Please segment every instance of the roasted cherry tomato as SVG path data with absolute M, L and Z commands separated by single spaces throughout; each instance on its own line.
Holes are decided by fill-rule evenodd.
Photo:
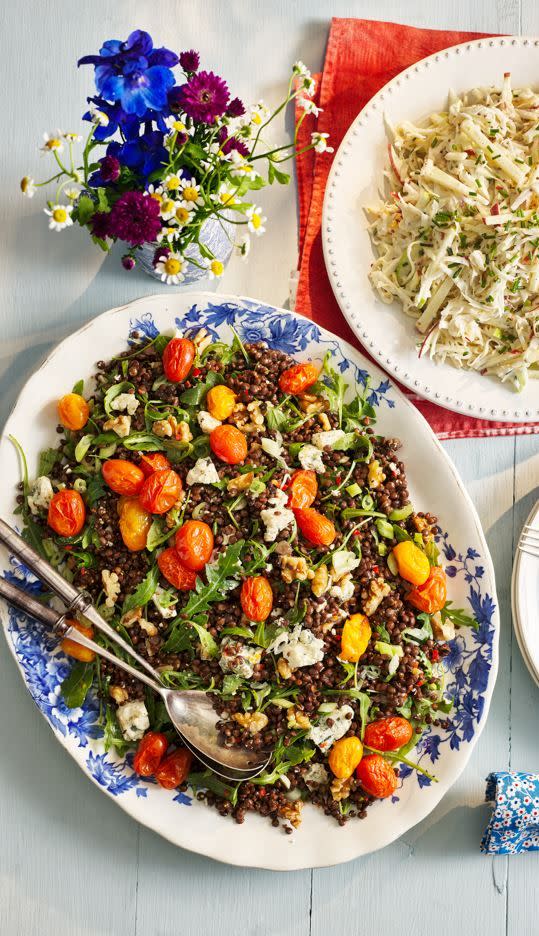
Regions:
M 145 509 L 154 514 L 164 514 L 176 504 L 181 494 L 183 486 L 181 479 L 177 473 L 171 469 L 162 469 L 156 471 L 145 479 L 140 491 L 140 502 Z
M 372 722 L 366 726 L 364 737 L 364 742 L 367 747 L 380 751 L 392 751 L 397 750 L 409 742 L 413 734 L 413 729 L 411 723 L 405 718 L 398 716 L 388 716 Z
M 141 457 L 139 465 L 146 478 L 154 472 L 158 470 L 170 469 L 171 465 L 169 461 L 163 453 L 157 452 L 152 452 L 148 453 L 144 453 Z
M 177 589 L 181 591 L 188 591 L 195 588 L 197 576 L 193 570 L 188 569 L 182 564 L 175 548 L 169 547 L 162 552 L 158 558 L 157 563 L 162 575 Z
M 163 366 L 166 378 L 171 382 L 182 382 L 187 376 L 192 366 L 196 351 L 195 345 L 191 340 L 184 338 L 173 338 L 167 345 L 163 354 Z
M 93 661 L 96 655 L 94 651 L 81 645 L 71 638 L 64 638 L 60 645 L 63 652 L 68 655 L 82 662 L 88 663 Z M 95 636 L 92 626 L 86 626 L 74 619 L 67 619 L 65 623 L 71 626 L 85 636 L 91 639 Z
M 302 508 L 293 510 L 300 531 L 304 537 L 313 545 L 317 546 L 321 545 L 328 546 L 335 540 L 336 532 L 334 525 L 331 520 L 312 508 Z
M 243 611 L 249 620 L 256 622 L 260 622 L 266 620 L 271 612 L 273 607 L 273 593 L 270 583 L 266 577 L 262 576 L 254 576 L 245 579 L 242 585 L 240 595 L 240 600 Z
M 210 414 L 216 419 L 223 421 L 232 415 L 236 404 L 236 394 L 230 388 L 223 385 L 217 385 L 209 390 L 206 397 L 206 407 Z
M 140 492 L 145 476 L 141 468 L 129 461 L 122 459 L 109 459 L 102 464 L 102 474 L 106 484 L 117 494 L 128 496 L 135 496 Z
M 404 580 L 409 582 L 414 585 L 422 585 L 428 579 L 430 572 L 430 565 L 427 555 L 416 545 L 410 541 L 404 541 L 399 543 L 394 547 L 392 552 L 397 564 L 399 574 Z
M 284 393 L 298 395 L 316 383 L 320 372 L 320 367 L 308 362 L 295 364 L 290 368 L 281 373 L 279 380 L 279 387 Z
M 352 776 L 363 755 L 363 746 L 359 738 L 355 737 L 346 737 L 335 742 L 331 748 L 328 759 L 329 766 L 334 776 L 340 779 L 347 779 Z
M 70 393 L 65 395 L 58 401 L 57 408 L 60 423 L 67 429 L 77 431 L 83 428 L 86 424 L 89 418 L 89 407 L 87 402 L 80 394 Z
M 126 547 L 133 552 L 140 551 L 146 548 L 148 534 L 153 521 L 152 516 L 142 506 L 138 498 L 130 498 L 124 500 L 121 508 L 119 526 L 122 539 Z
M 364 756 L 356 769 L 356 776 L 365 792 L 374 797 L 379 798 L 385 798 L 390 796 L 395 792 L 397 785 L 397 778 L 391 764 L 387 761 L 379 754 L 372 754 Z
M 246 439 L 242 432 L 234 426 L 228 424 L 224 424 L 215 428 L 210 435 L 210 447 L 216 456 L 225 463 L 233 465 L 243 463 L 247 456 L 248 447 Z
M 315 471 L 308 470 L 297 470 L 292 475 L 288 488 L 288 507 L 292 509 L 305 508 L 310 507 L 315 500 L 318 490 L 318 485 Z
M 214 543 L 214 537 L 210 526 L 202 521 L 190 520 L 183 524 L 176 534 L 175 541 L 175 547 L 182 564 L 189 569 L 196 571 L 202 570 L 209 560 L 213 551 Z
M 179 748 L 164 758 L 155 772 L 155 778 L 160 785 L 166 789 L 174 789 L 186 780 L 190 772 L 192 760 L 192 755 L 190 751 L 185 748 Z
M 86 509 L 80 493 L 71 489 L 64 489 L 54 494 L 49 505 L 47 521 L 49 526 L 61 537 L 71 537 L 77 535 L 83 528 L 86 517 Z
M 340 658 L 349 662 L 357 662 L 365 652 L 369 643 L 372 632 L 368 618 L 364 615 L 360 613 L 355 613 L 344 623 L 341 639 L 341 649 Z
M 429 577 L 424 584 L 411 590 L 406 596 L 406 600 L 410 602 L 414 607 L 423 612 L 431 614 L 441 610 L 445 606 L 447 597 L 447 583 L 446 574 L 441 567 L 437 566 L 431 568 Z
M 157 732 L 149 731 L 144 736 L 139 743 L 138 747 L 133 760 L 133 769 L 139 776 L 148 777 L 152 777 L 156 772 L 162 761 L 168 747 L 168 742 L 165 735 Z

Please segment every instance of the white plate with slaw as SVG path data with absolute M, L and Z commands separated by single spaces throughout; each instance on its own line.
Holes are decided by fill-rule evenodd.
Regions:
M 405 122 L 422 128 L 429 115 L 440 114 L 441 134 L 448 132 L 444 122 L 450 90 L 458 97 L 473 89 L 491 87 L 503 90 L 505 73 L 510 73 L 512 89 L 532 88 L 538 97 L 530 100 L 530 114 L 539 104 L 539 39 L 501 37 L 462 44 L 422 60 L 389 82 L 364 108 L 349 129 L 334 160 L 326 191 L 322 226 L 325 261 L 337 301 L 360 341 L 382 366 L 415 393 L 453 411 L 485 419 L 528 422 L 539 419 L 539 375 L 539 313 L 533 308 L 539 296 L 531 271 L 537 247 L 524 248 L 529 232 L 539 238 L 539 214 L 536 225 L 534 197 L 528 166 L 506 159 L 506 147 L 499 148 L 494 133 L 485 145 L 480 133 L 485 129 L 483 115 L 473 113 L 467 128 L 474 138 L 466 148 L 475 154 L 462 168 L 444 159 L 445 170 L 458 181 L 457 190 L 449 191 L 431 171 L 441 168 L 436 141 L 431 154 L 432 134 L 422 164 L 421 182 L 434 193 L 435 208 L 421 204 L 421 223 L 410 227 L 410 238 L 423 252 L 415 288 L 390 304 L 380 298 L 369 277 L 377 252 L 371 237 L 369 209 L 392 199 L 383 175 L 388 167 L 388 129 Z M 453 316 L 453 328 L 464 336 L 454 336 L 445 361 L 438 345 L 438 360 L 429 358 L 438 305 L 462 295 L 458 279 L 474 293 L 464 310 L 477 309 L 474 345 L 483 342 L 487 366 L 477 370 L 451 366 L 460 354 L 469 357 L 469 326 L 471 317 Z M 481 230 L 514 235 L 515 247 L 497 242 L 496 263 L 489 264 L 487 241 L 479 244 Z M 519 368 L 511 368 L 515 343 L 508 336 L 518 317 L 518 329 L 531 327 L 522 346 Z M 486 270 L 471 271 L 470 246 L 486 257 Z M 391 254 L 396 231 L 388 229 L 385 247 L 393 273 L 397 262 Z M 502 165 L 509 172 L 507 197 L 497 189 Z M 496 289 L 476 288 L 485 275 L 499 278 Z M 508 228 L 482 220 L 500 211 Z M 402 299 L 416 306 L 414 318 L 403 311 Z M 461 119 L 455 153 L 464 151 Z M 529 189 L 530 215 L 519 195 Z M 479 215 L 482 227 L 479 231 L 467 213 Z M 539 160 L 539 141 L 533 150 L 533 170 Z M 505 304 L 513 302 L 509 318 L 502 322 Z M 423 333 L 416 330 L 416 319 L 423 314 Z M 469 182 L 479 195 L 463 194 Z M 430 177 L 424 163 L 433 155 Z M 461 247 L 461 235 L 474 241 Z M 482 365 L 475 347 L 474 366 Z M 529 134 L 530 153 L 535 137 Z M 491 361 L 494 349 L 500 362 Z M 403 279 L 414 270 L 405 268 Z M 434 235 L 430 242 L 425 230 Z M 393 186 L 399 187 L 393 173 Z
M 539 687 L 539 631 L 537 627 L 537 609 L 539 605 L 539 559 L 517 549 L 514 560 L 511 591 L 513 623 L 519 646 L 525 663 L 534 681 Z M 539 531 L 539 501 L 536 502 L 526 521 L 525 526 Z

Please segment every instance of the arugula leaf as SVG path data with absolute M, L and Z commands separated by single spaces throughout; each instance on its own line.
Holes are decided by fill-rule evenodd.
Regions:
M 106 494 L 106 488 L 101 473 L 92 476 L 87 483 L 86 492 L 86 500 L 89 507 L 93 507 L 98 500 Z
M 376 421 L 376 412 L 373 406 L 366 399 L 366 394 L 369 386 L 366 386 L 363 395 L 356 394 L 353 400 L 343 405 L 343 422 L 345 430 L 348 431 L 359 428 L 364 428 L 366 418 L 368 418 L 368 424 L 373 425 Z
M 147 604 L 151 599 L 157 587 L 159 579 L 159 569 L 157 565 L 153 565 L 143 580 L 139 584 L 133 593 L 129 594 L 125 599 L 122 608 L 122 616 L 136 607 L 141 607 Z
M 62 457 L 62 453 L 57 449 L 48 448 L 42 451 L 39 456 L 38 469 L 38 476 L 48 476 L 53 467 Z
M 103 743 L 106 751 L 114 748 L 122 757 L 132 745 L 123 738 L 113 706 L 107 704 L 106 707 Z
M 469 626 L 476 630 L 479 628 L 479 624 L 477 620 L 465 612 L 463 609 L 453 608 L 452 603 L 449 600 L 441 611 L 442 622 L 445 622 L 448 618 L 456 627 Z
M 276 623 L 269 623 L 266 621 L 260 621 L 257 626 L 254 634 L 252 638 L 255 644 L 265 649 L 270 645 L 277 636 L 285 630 Z
M 238 636 L 243 638 L 249 641 L 253 641 L 253 632 L 246 627 L 238 626 L 233 626 L 231 627 L 223 628 L 221 632 L 222 636 Z
M 416 641 L 420 643 L 433 637 L 432 628 L 429 615 L 425 613 L 421 613 L 416 616 L 418 621 L 422 623 L 421 628 L 405 628 L 403 631 L 401 636 L 405 639 Z
M 224 676 L 220 693 L 222 697 L 233 697 L 244 684 L 244 680 L 241 676 L 233 674 L 228 674 Z
M 215 640 L 206 628 L 199 623 L 193 620 L 192 619 L 189 623 L 196 632 L 198 636 L 201 645 L 204 652 L 204 656 L 213 659 L 219 655 L 219 647 Z
M 339 426 L 342 427 L 343 415 L 344 397 L 347 390 L 347 384 L 342 375 L 331 367 L 330 362 L 332 356 L 332 352 L 328 350 L 324 358 L 321 375 L 321 378 L 316 386 L 324 393 L 329 402 L 331 411 L 337 413 Z
M 162 670 L 160 674 L 162 682 L 168 687 L 183 690 L 188 690 L 195 689 L 208 692 L 214 691 L 214 680 L 212 679 L 210 685 L 207 687 L 201 677 L 196 674 L 186 670 L 180 671 L 171 670 Z
M 372 440 L 366 435 L 359 434 L 355 431 L 345 433 L 345 435 L 339 439 L 332 445 L 332 449 L 336 451 L 354 451 L 354 456 L 356 461 L 367 462 L 371 460 L 373 451 L 373 447 Z M 358 452 L 362 452 L 362 456 L 359 456 Z
M 73 385 L 72 393 L 80 395 L 82 395 L 84 390 L 84 379 L 81 379 L 76 382 L 74 386 Z
M 61 684 L 60 691 L 65 703 L 68 708 L 76 708 L 81 707 L 91 686 L 93 681 L 95 668 L 93 663 L 83 663 L 77 660 L 73 666 L 70 673 Z
M 179 398 L 182 403 L 187 406 L 200 406 L 205 398 L 208 391 L 218 384 L 224 383 L 224 379 L 221 374 L 212 370 L 207 373 L 205 381 L 199 381 L 192 387 L 184 391 Z
M 115 398 L 122 393 L 126 393 L 135 389 L 134 384 L 128 381 L 123 381 L 117 384 L 113 384 L 107 391 L 104 397 L 103 402 L 105 413 L 110 417 L 114 416 L 114 412 L 111 408 L 111 405 Z
M 177 617 L 172 623 L 167 639 L 162 648 L 164 653 L 179 653 L 192 648 L 192 632 L 186 623 Z
M 161 518 L 155 518 L 148 533 L 146 544 L 146 548 L 150 553 L 166 542 L 174 534 L 181 524 L 179 523 L 172 528 L 168 527 L 165 520 Z
M 292 743 L 286 747 L 281 739 L 279 739 L 275 748 L 273 756 L 273 769 L 269 772 L 265 772 L 250 782 L 259 785 L 274 784 L 281 776 L 286 774 L 291 767 L 310 761 L 315 753 L 315 747 L 309 742 L 304 742 L 304 734 L 302 734 Z
M 241 539 L 227 548 L 225 552 L 220 554 L 216 561 L 207 565 L 206 570 L 207 584 L 198 576 L 195 589 L 189 593 L 189 598 L 181 613 L 182 618 L 192 620 L 199 614 L 207 610 L 212 603 L 220 600 L 225 593 L 235 588 L 238 583 L 238 577 L 241 571 L 240 557 L 245 541 Z

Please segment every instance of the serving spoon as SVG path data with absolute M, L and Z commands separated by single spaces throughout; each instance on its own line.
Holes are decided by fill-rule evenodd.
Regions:
M 0 578 L 0 596 L 24 612 L 50 627 L 63 638 L 68 638 L 91 650 L 149 687 L 162 698 L 171 722 L 185 744 L 200 761 L 221 777 L 235 781 L 242 781 L 254 778 L 264 770 L 270 759 L 268 752 L 253 751 L 243 747 L 228 747 L 223 744 L 217 725 L 220 719 L 205 691 L 195 690 L 176 690 L 167 688 L 161 683 L 159 673 L 126 641 L 104 620 L 92 604 L 89 596 L 79 591 L 67 581 L 29 546 L 10 526 L 0 519 L 0 540 L 43 582 L 49 586 L 67 607 L 64 612 L 59 612 L 43 604 L 5 579 Z M 69 624 L 68 617 L 74 614 L 82 616 L 112 640 L 142 668 L 138 669 L 100 645 Z

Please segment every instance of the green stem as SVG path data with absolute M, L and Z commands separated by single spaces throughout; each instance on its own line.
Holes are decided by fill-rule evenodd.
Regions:
M 262 131 L 288 104 L 299 92 L 299 90 L 293 93 L 292 92 L 292 88 L 293 82 L 296 76 L 293 73 L 289 82 L 287 94 L 284 100 L 281 104 L 259 128 L 255 138 L 251 152 L 251 158 L 256 148 Z
M 430 773 L 424 768 L 402 755 L 399 755 L 398 752 L 384 752 L 364 745 L 365 749 L 372 753 L 381 755 L 391 761 L 404 764 L 424 775 L 433 782 L 439 782 L 437 777 Z

